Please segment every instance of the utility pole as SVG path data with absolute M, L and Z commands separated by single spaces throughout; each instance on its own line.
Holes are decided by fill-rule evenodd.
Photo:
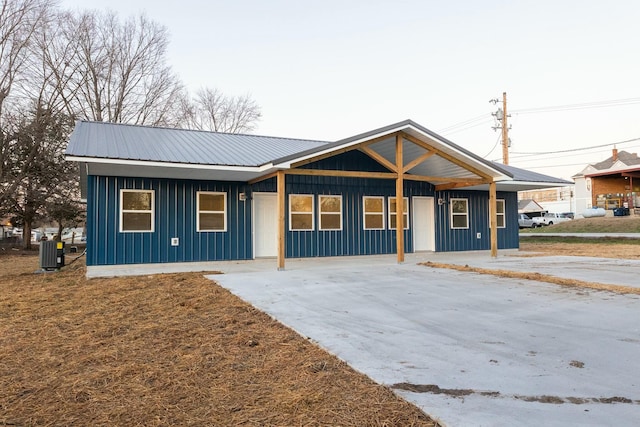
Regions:
M 496 112 L 491 114 L 501 123 L 493 127 L 494 131 L 501 128 L 502 134 L 503 158 L 503 164 L 508 165 L 509 163 L 509 152 L 510 140 L 508 136 L 508 132 L 510 128 L 507 122 L 507 118 L 511 116 L 507 114 L 507 96 L 506 92 L 503 92 L 502 108 L 498 108 Z M 494 105 L 500 101 L 497 99 L 493 99 L 488 102 L 495 104 Z

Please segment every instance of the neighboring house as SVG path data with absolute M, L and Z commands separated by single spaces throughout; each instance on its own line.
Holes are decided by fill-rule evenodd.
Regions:
M 579 173 L 573 176 L 575 183 L 576 213 L 580 213 L 589 208 L 598 207 L 610 210 L 625 206 L 631 208 L 640 207 L 640 159 L 636 153 L 629 153 L 625 151 L 618 151 L 615 147 L 612 151 L 612 156 L 601 162 L 588 165 Z
M 184 263 L 276 257 L 278 269 L 285 267 L 285 258 L 381 254 L 395 254 L 402 263 L 405 252 L 489 250 L 494 257 L 498 249 L 519 247 L 517 191 L 569 184 L 563 180 L 485 160 L 410 120 L 334 142 L 255 136 L 81 121 L 77 123 L 67 149 L 67 160 L 80 162 L 87 179 L 87 275 L 103 266 L 129 264 Z
M 0 218 L 0 240 L 3 240 L 9 237 L 9 230 L 10 230 L 12 226 L 11 222 L 9 218 Z
M 523 191 L 519 191 L 518 196 L 519 200 L 532 200 L 542 207 L 542 210 L 548 212 L 574 212 L 575 208 L 574 191 L 574 185 L 566 186 L 551 188 L 545 188 Z
M 518 201 L 518 213 L 522 214 L 526 214 L 530 218 L 543 216 L 547 211 L 539 204 L 535 200 L 531 199 L 523 199 Z

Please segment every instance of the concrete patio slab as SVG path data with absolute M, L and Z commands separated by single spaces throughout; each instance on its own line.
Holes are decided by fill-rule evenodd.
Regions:
M 287 260 L 287 271 L 268 268 L 261 271 L 245 272 L 232 268 L 211 278 L 252 304 L 310 339 L 378 382 L 387 385 L 447 426 L 534 426 L 601 425 L 634 426 L 640 418 L 640 296 L 562 287 L 550 284 L 418 266 L 415 262 L 429 260 L 483 266 L 487 268 L 542 268 L 540 258 L 513 258 L 508 254 L 492 259 L 485 252 L 457 254 L 414 254 L 403 264 L 397 264 L 394 257 L 365 257 L 337 259 Z M 635 282 L 637 264 L 616 264 L 618 284 Z M 611 274 L 611 264 L 591 258 L 591 264 L 602 266 L 590 271 L 590 281 L 601 281 Z M 579 259 L 544 259 L 546 270 L 560 274 Z M 571 270 L 577 273 L 584 265 Z

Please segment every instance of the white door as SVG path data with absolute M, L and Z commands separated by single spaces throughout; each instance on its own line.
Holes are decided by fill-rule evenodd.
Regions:
M 254 257 L 273 257 L 277 256 L 277 231 L 278 227 L 277 220 L 277 193 L 253 193 L 253 224 L 254 246 Z
M 435 251 L 435 235 L 434 212 L 434 197 L 413 197 L 413 227 L 414 251 Z

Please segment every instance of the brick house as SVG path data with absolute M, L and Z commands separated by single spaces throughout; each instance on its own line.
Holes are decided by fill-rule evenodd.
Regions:
M 591 207 L 598 207 L 610 210 L 625 206 L 631 208 L 640 207 L 640 159 L 636 153 L 629 153 L 625 151 L 618 151 L 615 147 L 610 157 L 598 163 L 588 165 L 579 173 L 573 176 L 575 184 L 576 212 L 580 213 Z

